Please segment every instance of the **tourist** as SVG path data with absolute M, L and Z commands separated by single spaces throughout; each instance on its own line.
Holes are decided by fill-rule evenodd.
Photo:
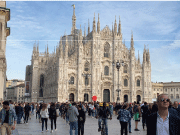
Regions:
M 177 113 L 180 118 L 180 106 L 178 106 L 178 102 L 176 101 L 174 101 L 174 106 L 173 107 L 177 112 Z
M 43 134 L 44 124 L 45 122 L 46 132 L 48 131 L 47 128 L 47 123 L 49 115 L 48 114 L 47 104 L 44 103 L 42 106 L 42 108 L 40 112 L 42 124 L 42 132 Z
M 162 135 L 180 135 L 180 119 L 176 114 L 175 116 L 172 112 L 168 111 L 169 103 L 170 100 L 168 94 L 160 94 L 157 99 L 158 111 L 154 113 L 152 113 L 149 117 L 148 115 L 147 122 L 147 135 L 157 135 L 155 134 Z
M 131 117 L 128 122 L 129 129 L 129 133 L 133 133 L 131 131 L 131 118 L 133 117 L 132 104 L 129 104 L 129 107 L 126 109 L 130 112 L 131 116 Z
M 11 135 L 11 128 L 13 131 L 16 127 L 16 123 L 17 119 L 15 111 L 13 108 L 10 108 L 9 103 L 8 101 L 4 101 L 3 103 L 3 107 L 1 111 L 0 112 L 1 128 L 0 126 L 1 131 L 1 135 L 6 135 L 6 131 L 7 131 L 7 135 Z M 13 119 L 14 121 L 14 126 L 13 123 Z
M 56 113 L 55 103 L 51 103 L 50 109 L 49 112 L 49 118 L 51 121 L 51 133 L 53 133 L 53 123 L 54 121 L 55 131 L 57 130 L 56 126 L 56 122 L 57 118 Z
M 15 107 L 16 114 L 17 118 L 17 124 L 20 124 L 21 123 L 21 119 L 23 114 L 23 108 L 22 108 L 20 103 L 19 102 L 18 106 Z
M 78 135 L 84 135 L 84 129 L 85 117 L 85 113 L 83 109 L 82 110 L 82 105 L 78 105 L 78 114 L 79 112 L 78 119 Z
M 72 131 L 74 127 L 75 129 L 75 135 L 78 135 L 78 117 L 77 117 L 79 114 L 77 108 L 75 107 L 76 105 L 76 103 L 72 103 L 72 106 L 70 103 L 69 106 L 70 106 L 68 110 L 68 114 L 70 125 L 70 135 L 73 135 Z
M 31 106 L 30 108 L 29 103 L 27 103 L 24 108 L 25 118 L 25 123 L 28 124 L 28 120 L 31 109 Z
M 142 120 L 143 130 L 145 130 L 144 127 L 146 123 L 147 114 L 148 110 L 147 101 L 146 103 L 145 101 L 143 106 L 141 106 L 142 112 Z
M 122 108 L 122 110 L 121 108 L 119 112 L 118 113 L 118 118 L 117 119 L 119 120 L 121 127 L 121 135 L 123 135 L 123 130 L 125 130 L 125 135 L 127 135 L 127 127 L 129 120 L 130 118 L 131 120 L 131 115 L 129 111 L 126 109 L 128 109 L 128 105 L 126 104 L 124 104 Z
M 135 101 L 134 104 L 133 111 L 134 115 L 135 125 L 135 129 L 133 130 L 138 131 L 140 130 L 137 128 L 138 127 L 138 123 L 140 120 L 141 111 L 141 107 L 140 107 L 138 102 L 137 105 Z

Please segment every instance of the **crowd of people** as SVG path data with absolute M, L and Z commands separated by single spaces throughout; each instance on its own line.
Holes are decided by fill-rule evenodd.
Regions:
M 140 117 L 142 122 L 143 130 L 147 129 L 147 135 L 180 135 L 180 104 L 176 101 L 173 103 L 170 101 L 168 95 L 162 94 L 157 97 L 157 102 L 151 103 L 143 102 L 140 104 L 139 102 L 129 103 L 110 103 L 112 102 L 107 103 L 103 102 L 104 103 L 94 102 L 74 102 L 58 103 L 60 102 L 54 103 L 14 103 L 11 101 L 4 101 L 2 106 L 0 108 L 1 134 L 5 135 L 7 130 L 7 134 L 10 135 L 12 130 L 16 129 L 16 124 L 24 124 L 22 123 L 28 124 L 29 118 L 31 121 L 31 116 L 36 115 L 36 119 L 38 119 L 40 124 L 42 122 L 42 132 L 48 132 L 47 123 L 49 118 L 51 124 L 51 128 L 50 132 L 57 131 L 56 121 L 62 119 L 57 119 L 58 116 L 65 120 L 67 125 L 69 125 L 70 129 L 70 135 L 73 135 L 73 130 L 75 130 L 75 135 L 84 135 L 84 126 L 86 121 L 86 117 L 89 117 L 98 119 L 98 132 L 102 131 L 101 123 L 103 121 L 105 128 L 105 135 L 108 135 L 108 127 L 107 120 L 109 119 L 111 120 L 113 115 L 116 116 L 120 124 L 120 133 L 121 135 L 125 134 L 132 133 L 131 126 L 131 120 L 134 119 L 135 123 L 134 131 L 139 131 L 138 126 L 139 121 L 140 123 Z

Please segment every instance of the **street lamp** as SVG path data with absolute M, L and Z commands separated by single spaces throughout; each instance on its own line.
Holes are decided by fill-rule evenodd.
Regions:
M 119 59 L 116 63 L 116 67 L 118 72 L 118 89 L 116 90 L 118 93 L 117 101 L 120 101 L 119 92 L 121 92 L 121 90 L 119 88 L 119 70 L 122 64 L 123 67 L 124 65 L 124 61 L 121 60 L 121 63 L 119 63 Z
M 87 83 L 86 80 L 88 80 L 88 76 L 89 77 L 92 75 L 87 73 L 86 75 L 85 73 L 81 75 L 85 77 L 85 86 L 86 88 L 85 89 L 87 90 L 88 81 Z M 85 97 L 85 101 L 87 101 L 87 97 Z M 92 90 L 91 93 L 92 95 Z

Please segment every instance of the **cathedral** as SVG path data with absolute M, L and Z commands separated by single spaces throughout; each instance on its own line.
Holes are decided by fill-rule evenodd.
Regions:
M 76 22 L 75 7 L 73 7 L 72 26 L 70 35 L 65 35 L 61 37 L 59 43 L 55 48 L 53 53 L 49 53 L 48 44 L 44 52 L 39 52 L 39 45 L 35 43 L 33 50 L 29 74 L 30 76 L 30 93 L 32 102 L 44 101 L 45 102 L 56 102 L 77 101 L 84 101 L 91 102 L 93 96 L 97 96 L 97 101 L 116 102 L 119 96 L 120 102 L 124 102 L 145 101 L 151 103 L 152 101 L 151 66 L 149 49 L 144 46 L 143 59 L 143 63 L 140 62 L 140 58 L 138 53 L 138 58 L 135 57 L 135 51 L 133 38 L 133 34 L 131 34 L 131 47 L 128 49 L 122 41 L 121 24 L 120 17 L 119 22 L 115 20 L 111 30 L 107 25 L 102 29 L 100 27 L 99 13 L 97 23 L 94 15 L 92 31 L 90 30 L 90 26 L 88 23 L 88 30 L 86 35 L 86 27 L 83 34 L 82 33 L 81 25 L 79 30 L 76 27 Z M 117 69 L 117 64 L 119 64 L 119 69 Z

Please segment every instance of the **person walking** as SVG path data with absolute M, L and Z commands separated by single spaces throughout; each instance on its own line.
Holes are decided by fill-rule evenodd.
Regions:
M 47 123 L 49 115 L 48 114 L 47 104 L 44 103 L 42 106 L 42 108 L 40 112 L 42 124 L 42 132 L 43 134 L 44 124 L 45 122 L 46 132 L 48 131 L 47 128 Z
M 131 131 L 131 118 L 133 117 L 132 104 L 129 104 L 129 107 L 126 109 L 130 112 L 131 116 L 131 117 L 128 122 L 129 132 L 129 133 L 133 133 Z
M 27 103 L 24 108 L 25 118 L 25 123 L 28 124 L 28 120 L 31 109 L 31 106 L 30 108 L 29 103 Z
M 147 115 L 148 108 L 147 103 L 148 102 L 144 102 L 144 104 L 141 108 L 143 112 L 142 113 L 142 120 L 143 130 L 145 130 L 144 127 L 146 123 Z
M 84 134 L 84 129 L 85 117 L 85 113 L 83 109 L 82 110 L 82 105 L 78 105 L 78 114 L 79 112 L 78 119 L 78 135 L 85 135 Z M 80 133 L 81 133 L 82 134 L 80 134 Z
M 0 127 L 1 131 L 1 135 L 6 135 L 6 131 L 7 131 L 7 135 L 11 135 L 11 128 L 13 131 L 16 127 L 16 123 L 17 119 L 15 111 L 13 108 L 10 108 L 9 103 L 8 101 L 4 101 L 3 103 L 3 107 L 1 111 L 0 112 L 0 117 L 1 125 Z M 13 119 L 14 121 L 14 126 L 13 123 Z
M 55 103 L 51 103 L 51 105 L 49 111 L 49 118 L 51 121 L 51 133 L 53 133 L 53 123 L 54 121 L 55 131 L 57 131 L 56 126 L 56 122 L 57 118 L 56 113 Z
M 70 126 L 70 135 L 73 135 L 72 131 L 74 127 L 75 129 L 75 135 L 78 135 L 78 116 L 79 114 L 77 108 L 75 107 L 76 105 L 76 103 L 72 103 L 72 107 L 70 103 L 70 106 L 67 113 L 69 118 Z
M 16 114 L 17 118 L 17 124 L 20 124 L 21 123 L 21 119 L 23 114 L 23 108 L 22 108 L 20 103 L 19 102 L 18 106 L 15 107 Z
M 140 107 L 138 102 L 137 105 L 135 101 L 134 103 L 133 112 L 134 113 L 135 125 L 135 129 L 133 130 L 138 131 L 140 130 L 137 128 L 138 127 L 138 123 L 140 120 L 141 111 L 141 107 Z
M 169 103 L 170 100 L 168 94 L 160 94 L 157 98 L 158 111 L 148 116 L 147 121 L 147 135 L 180 135 L 180 118 L 172 112 L 168 111 Z
M 127 104 L 124 104 L 122 108 L 122 110 L 121 108 L 119 112 L 118 113 L 118 118 L 117 119 L 119 120 L 121 127 L 121 135 L 123 135 L 123 130 L 125 130 L 125 135 L 127 135 L 127 127 L 129 120 L 130 118 L 131 120 L 131 115 L 129 111 L 127 110 L 128 106 Z

